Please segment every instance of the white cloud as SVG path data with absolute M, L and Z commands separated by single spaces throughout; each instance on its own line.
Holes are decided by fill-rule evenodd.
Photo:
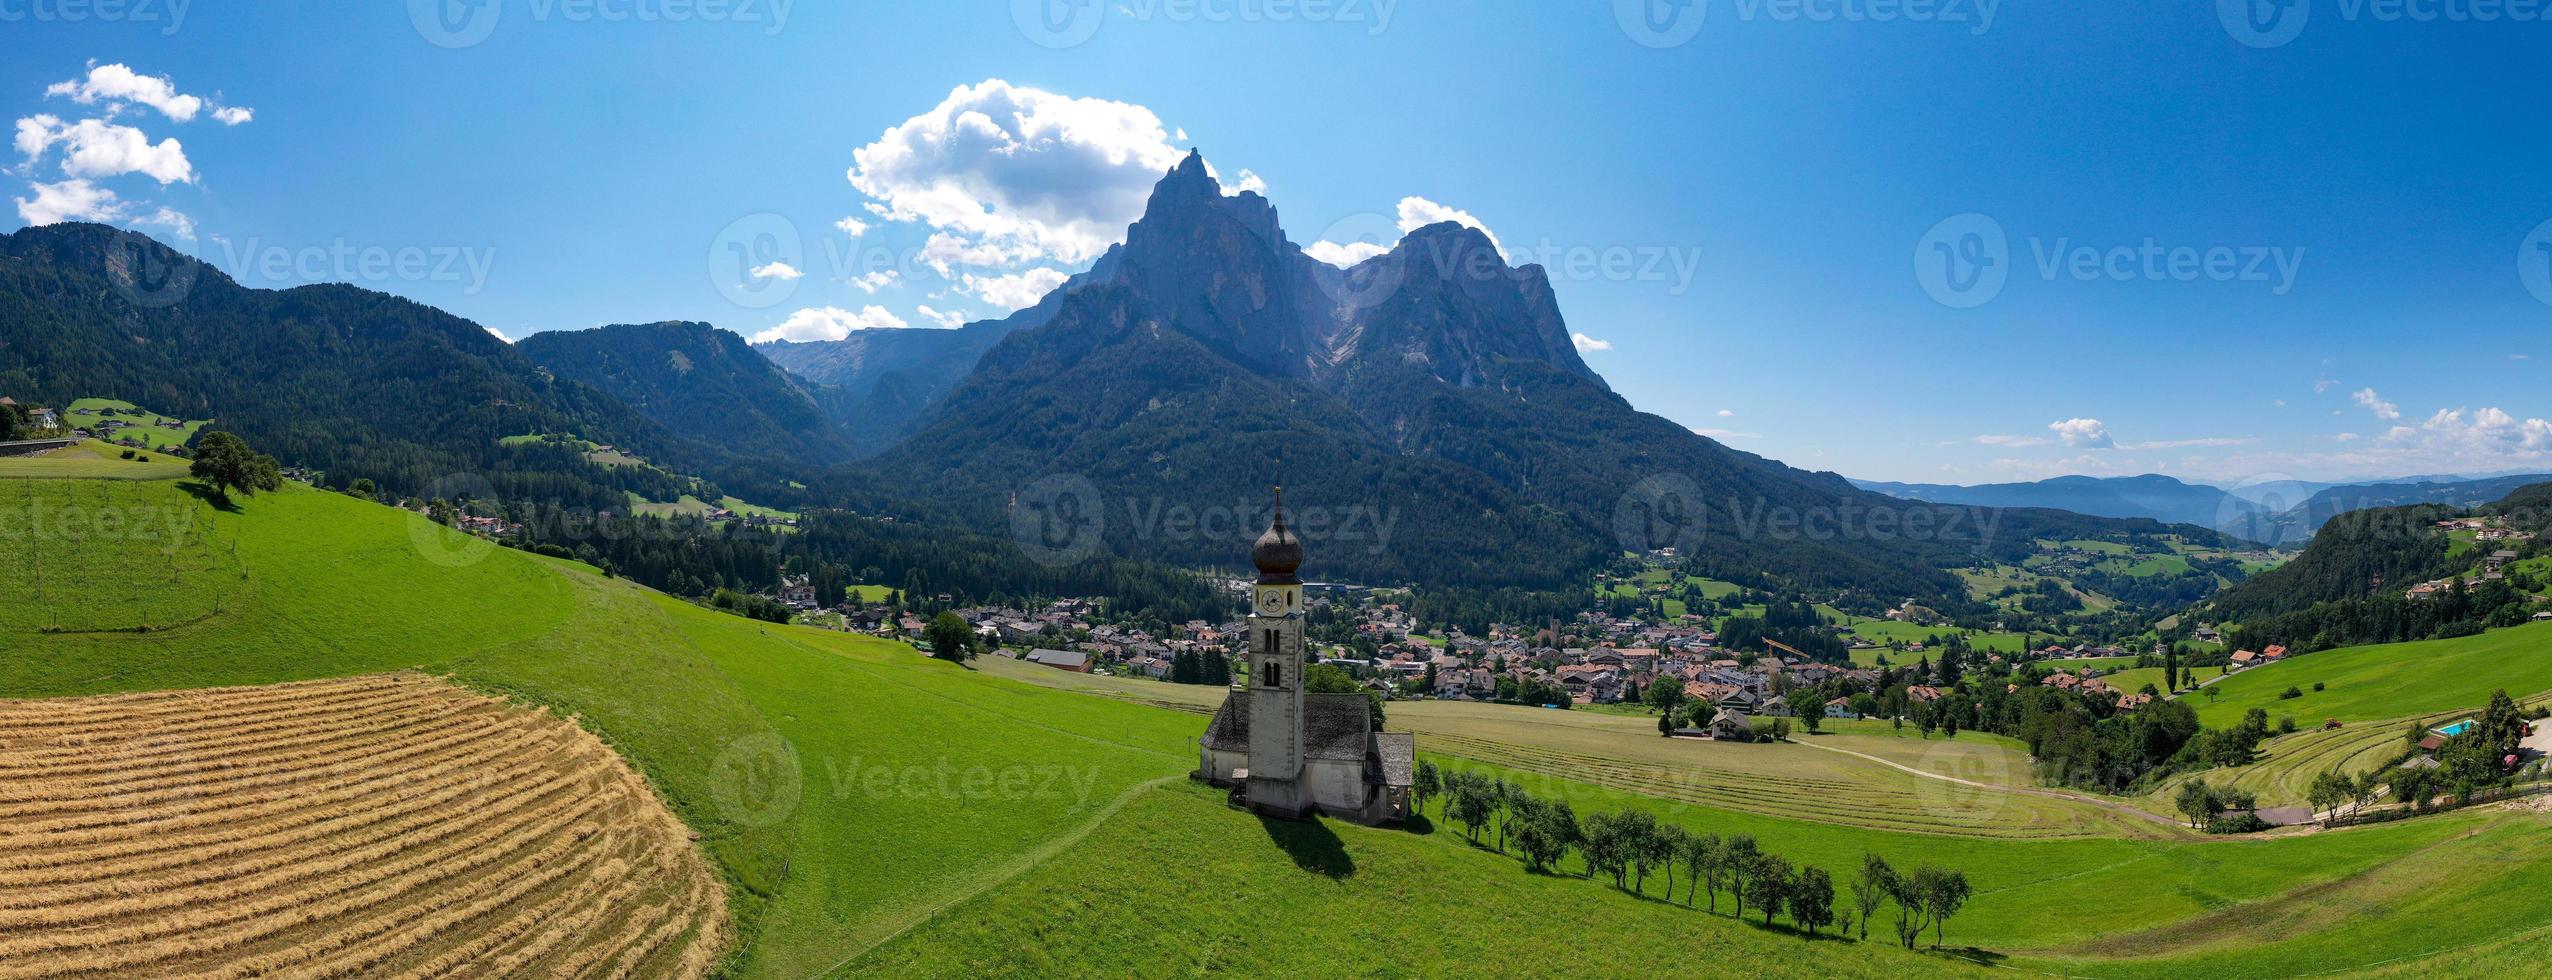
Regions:
M 490 326 L 484 327 L 484 329 L 498 340 L 509 345 L 515 343 L 514 339 L 508 336 L 497 328 Z
M 2095 419 L 2075 418 L 2052 423 L 2048 426 L 2067 446 L 2075 448 L 2106 449 L 2115 448 L 2115 441 L 2102 422 Z
M 1011 274 L 996 276 L 982 276 L 967 274 L 962 277 L 961 291 L 1007 309 L 1014 310 L 1033 305 L 1069 278 L 1067 274 L 1055 269 L 1038 267 Z
M 2398 420 L 2402 417 L 2397 405 L 2382 399 L 2373 388 L 2368 387 L 2357 391 L 2351 396 L 2354 402 L 2372 412 L 2377 418 L 2388 421 Z
M 138 103 L 157 110 L 171 121 L 184 123 L 192 120 L 205 104 L 200 97 L 178 93 L 169 78 L 140 75 L 123 64 L 92 65 L 86 77 L 50 85 L 45 92 L 48 97 L 67 97 L 82 105 L 108 104 L 111 114 L 124 103 Z M 246 122 L 245 109 L 239 121 Z
M 757 279 L 798 280 L 804 273 L 785 262 L 775 261 L 749 270 L 749 275 Z
M 1226 187 L 1226 194 L 1236 194 L 1242 192 L 1250 192 L 1264 195 L 1266 191 L 1265 181 L 1248 168 L 1239 170 L 1237 183 Z
M 1455 222 L 1481 231 L 1503 255 L 1505 250 L 1494 232 L 1472 214 L 1419 197 L 1411 196 L 1402 198 L 1398 204 L 1399 228 L 1404 234 L 1432 224 L 1448 221 Z
M 1304 249 L 1308 256 L 1318 261 L 1340 268 L 1349 268 L 1371 257 L 1387 253 L 1390 247 L 1378 243 L 1366 242 L 1339 243 L 1326 241 L 1316 241 Z
M 2333 379 L 2319 379 L 2314 382 L 2313 389 L 2316 394 L 2322 394 L 2337 386 L 2339 382 Z
M 1760 438 L 1759 434 L 1733 431 L 1724 429 L 1712 428 L 1696 428 L 1691 430 L 1696 434 L 1709 438 L 1723 441 L 1731 439 L 1753 439 Z
M 217 107 L 213 113 L 215 119 L 225 125 L 232 126 L 240 125 L 249 122 L 253 119 L 253 110 L 243 107 L 225 107 Z
M 2353 432 L 2342 432 L 2333 437 L 2336 441 L 2343 442 L 2353 442 L 2360 439 L 2360 434 Z
M 143 131 L 93 118 L 66 125 L 56 117 L 41 114 L 17 120 L 13 143 L 31 166 L 54 146 L 65 147 L 61 170 L 67 177 L 101 178 L 141 172 L 163 184 L 194 181 L 195 174 L 178 140 L 170 138 L 153 145 Z
M 2045 437 L 1993 434 L 1975 436 L 1973 440 L 1976 444 L 2012 448 L 2022 448 L 2046 445 L 2054 441 Z
M 925 242 L 920 258 L 942 277 L 955 278 L 957 266 L 986 267 L 1004 267 L 1037 259 L 1040 253 L 1032 246 L 975 241 L 951 233 L 939 232 L 931 235 Z
M 1583 333 L 1574 333 L 1571 338 L 1574 346 L 1580 352 L 1609 351 L 1613 346 L 1611 342 L 1597 339 Z
M 881 289 L 897 283 L 900 278 L 900 273 L 892 269 L 874 271 L 850 278 L 848 283 L 866 293 L 873 295 Z
M 2508 359 L 2512 361 L 2525 361 L 2530 359 L 2530 355 L 2521 353 L 2509 355 Z
M 834 227 L 848 235 L 854 237 L 864 235 L 870 226 L 867 222 L 855 216 L 845 216 L 834 223 Z
M 195 225 L 191 218 L 184 214 L 163 206 L 146 215 L 136 218 L 134 224 L 162 227 L 168 229 L 175 237 L 191 240 L 196 237 Z
M 891 220 L 917 222 L 961 238 L 968 246 L 991 246 L 1026 261 L 1044 259 L 1068 263 L 1089 261 L 1122 236 L 1125 226 L 1141 214 L 1151 186 L 1182 157 L 1160 119 L 1144 106 L 1093 98 L 1077 98 L 991 79 L 955 88 L 940 104 L 883 132 L 875 141 L 854 151 L 849 182 L 882 205 L 870 210 Z
M 2250 444 L 2258 440 L 2246 437 L 2205 437 L 2173 440 L 2161 440 L 2130 444 L 2118 447 L 2129 450 L 2158 450 L 2201 447 L 2220 447 Z
M 19 216 L 28 226 L 41 226 L 67 221 L 113 222 L 125 217 L 125 206 L 111 190 L 95 186 L 91 181 L 74 179 L 51 184 L 34 183 L 30 185 L 35 197 L 15 199 Z
M 1717 412 L 1718 417 L 1725 418 L 1733 417 L 1736 413 L 1732 410 L 1728 409 L 1722 409 Z
M 907 322 L 879 306 L 869 305 L 855 312 L 836 307 L 805 308 L 794 312 L 780 324 L 750 337 L 749 342 L 758 344 L 781 340 L 798 341 L 837 340 L 845 338 L 854 330 L 900 328 L 909 327 Z
M 927 305 L 921 305 L 916 308 L 920 316 L 944 328 L 954 329 L 963 325 L 966 321 L 966 316 L 960 311 L 941 311 Z

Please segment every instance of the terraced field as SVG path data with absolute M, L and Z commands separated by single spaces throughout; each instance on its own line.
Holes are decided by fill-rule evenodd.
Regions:
M 245 587 L 246 573 L 231 539 L 215 529 L 209 506 L 159 485 L 115 478 L 47 481 L 0 481 L 0 567 L 12 570 L 11 601 L 0 603 L 0 636 L 41 631 L 69 633 L 161 629 L 213 616 L 228 597 Z
M 0 703 L 0 978 L 517 975 L 702 977 L 726 944 L 724 888 L 681 824 L 613 751 L 574 724 L 410 673 L 280 685 Z

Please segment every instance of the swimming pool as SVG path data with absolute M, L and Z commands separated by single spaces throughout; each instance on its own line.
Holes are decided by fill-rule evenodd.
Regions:
M 2465 719 L 2445 727 L 2434 729 L 2436 733 L 2451 737 L 2457 737 L 2472 728 L 2477 723 L 2472 719 Z

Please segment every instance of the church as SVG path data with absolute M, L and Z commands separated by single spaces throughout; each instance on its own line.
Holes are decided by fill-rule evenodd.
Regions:
M 1235 801 L 1263 814 L 1300 819 L 1318 812 L 1368 825 L 1399 821 L 1409 816 L 1414 769 L 1414 735 L 1376 731 L 1366 693 L 1310 694 L 1303 689 L 1306 669 L 1302 584 L 1297 572 L 1303 561 L 1302 545 L 1286 525 L 1279 489 L 1270 526 L 1257 540 L 1250 556 L 1258 572 L 1248 623 L 1248 687 L 1231 692 L 1214 716 L 1201 742 L 1198 778 L 1215 786 L 1232 788 Z

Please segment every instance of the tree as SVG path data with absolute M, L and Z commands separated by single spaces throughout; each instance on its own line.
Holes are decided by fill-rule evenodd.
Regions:
M 1683 701 L 1683 683 L 1677 678 L 1662 676 L 1651 683 L 1645 691 L 1643 698 L 1645 703 L 1662 714 L 1671 715 L 1674 709 Z
M 1490 778 L 1466 771 L 1456 775 L 1448 789 L 1448 817 L 1464 826 L 1466 834 L 1471 843 L 1479 844 L 1479 829 L 1489 822 L 1497 805 L 1495 784 Z
M 1528 869 L 1538 873 L 1554 866 L 1579 839 L 1579 827 L 1569 804 L 1561 800 L 1542 801 L 1520 796 L 1517 804 L 1524 812 L 1516 827 L 1515 838 Z
M 1687 879 L 1687 908 L 1695 907 L 1701 889 L 1705 872 L 1709 870 L 1714 860 L 1713 854 L 1722 847 L 1720 839 L 1715 833 L 1687 833 L 1683 841 L 1683 849 L 1678 858 L 1684 867 Z M 1712 901 L 1715 908 L 1715 889 Z
M 366 478 L 358 478 L 348 487 L 348 493 L 353 496 L 369 499 L 374 497 L 377 493 L 377 487 L 373 480 Z
M 1792 875 L 1791 865 L 1786 859 L 1766 852 L 1756 856 L 1744 887 L 1745 897 L 1756 905 L 1763 913 L 1765 925 L 1769 926 L 1773 917 L 1782 910 L 1791 893 Z
M 254 451 L 237 435 L 224 431 L 212 431 L 200 436 L 190 473 L 211 488 L 216 496 L 227 502 L 232 490 L 249 497 L 260 491 L 280 490 L 282 481 L 280 469 L 274 458 Z
M 1632 887 L 1633 894 L 1644 894 L 1644 881 L 1647 874 L 1660 861 L 1659 828 L 1653 815 L 1641 810 L 1627 810 L 1618 817 L 1616 825 L 1622 839 L 1623 856 L 1633 872 Z
M 1416 764 L 1411 791 L 1413 805 L 1419 813 L 1423 814 L 1426 802 L 1441 793 L 1443 786 L 1441 773 L 1432 761 L 1421 760 Z
M 2521 713 L 2505 689 L 2497 689 L 2492 695 L 2479 719 L 2465 735 L 2487 751 L 2494 760 L 2518 754 L 2526 731 L 2526 723 Z
M 2314 778 L 2307 795 L 2308 803 L 2315 811 L 2325 813 L 2325 826 L 2334 825 L 2339 815 L 2339 808 L 2355 797 L 2355 780 L 2336 771 L 2320 773 Z
M 1664 823 L 1657 826 L 1652 845 L 1656 862 L 1665 869 L 1666 877 L 1665 897 L 1670 904 L 1676 892 L 1675 870 L 1683 864 L 1683 856 L 1688 850 L 1692 835 L 1679 824 Z
M 1754 840 L 1750 835 L 1735 835 L 1729 838 L 1729 845 L 1724 855 L 1723 872 L 1733 897 L 1737 900 L 1735 914 L 1739 919 L 1743 917 L 1748 896 L 1748 886 L 1758 867 L 1760 853 Z
M 925 637 L 932 649 L 932 656 L 938 659 L 960 663 L 967 658 L 975 639 L 975 634 L 965 620 L 952 612 L 942 612 L 929 623 L 925 631 Z
M 2192 828 L 2201 828 L 2220 811 L 2217 795 L 2203 780 L 2193 780 L 2183 785 L 2174 798 L 2175 809 L 2190 820 Z
M 1588 869 L 1587 874 L 1590 879 L 1600 873 L 1611 875 L 1617 888 L 1626 886 L 1624 838 L 1619 827 L 1619 818 L 1613 814 L 1593 813 L 1583 820 L 1580 851 Z
M 1924 915 L 1929 918 L 1935 931 L 1935 949 L 1942 944 L 1947 920 L 1956 914 L 1973 893 L 1962 872 L 1925 866 L 1914 872 L 1915 890 L 1921 899 Z
M 1898 889 L 1897 872 L 1877 853 L 1865 853 L 1864 861 L 1851 886 L 1857 914 L 1858 938 L 1867 940 L 1867 920 L 1874 914 L 1881 902 Z
M 1801 869 L 1789 890 L 1788 901 L 1792 918 L 1812 935 L 1835 921 L 1834 899 L 1835 894 L 1831 876 L 1822 868 L 1808 866 Z
M 1803 689 L 1788 696 L 1787 702 L 1802 724 L 1809 732 L 1814 733 L 1820 729 L 1826 699 L 1814 689 Z

